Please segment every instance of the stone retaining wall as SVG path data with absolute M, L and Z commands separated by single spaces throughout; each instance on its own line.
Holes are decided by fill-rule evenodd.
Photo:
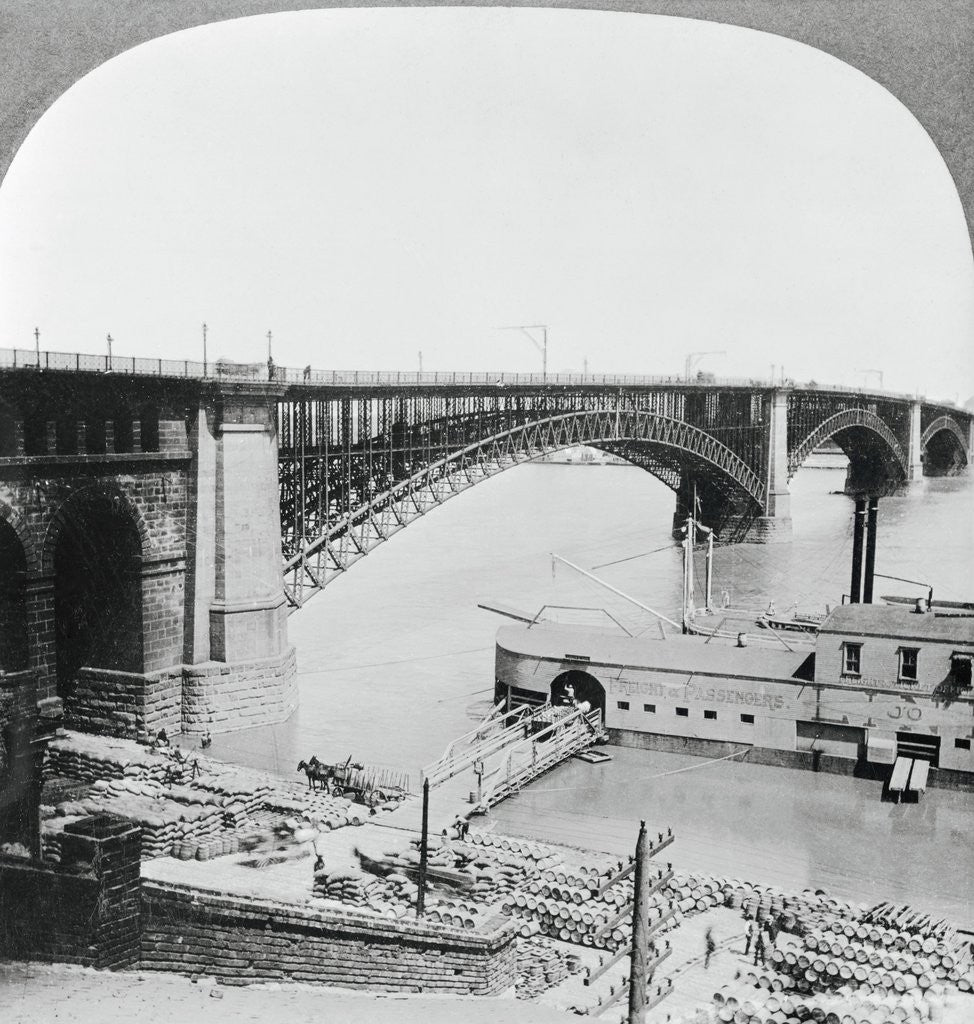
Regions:
M 95 734 L 134 739 L 148 739 L 164 728 L 169 734 L 210 732 L 215 733 L 285 721 L 298 706 L 296 655 L 293 647 L 279 657 L 231 664 L 216 662 L 178 666 L 157 672 L 143 674 L 88 667 L 80 669 L 75 687 L 65 706 L 66 727 Z
M 211 662 L 183 667 L 181 726 L 184 733 L 221 732 L 285 721 L 298 706 L 296 652 L 292 646 L 280 656 L 246 662 L 223 663 Z
M 514 983 L 516 942 L 514 927 L 506 921 L 487 934 L 432 927 L 414 922 L 386 920 L 351 914 L 330 914 L 249 899 L 245 900 L 175 885 L 144 881 L 142 888 L 142 968 L 213 975 L 229 985 L 261 980 L 313 982 L 374 990 L 493 995 Z

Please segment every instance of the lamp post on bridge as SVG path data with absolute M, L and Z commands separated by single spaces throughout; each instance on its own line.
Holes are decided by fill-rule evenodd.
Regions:
M 110 333 L 106 335 L 107 345 L 108 369 L 111 370 L 112 368 L 112 344 L 113 340 Z
M 40 368 L 40 353 L 39 342 L 40 334 L 39 327 L 35 327 L 34 334 L 35 339 L 35 343 L 36 363 L 38 368 Z
M 202 325 L 203 358 L 203 376 L 207 377 L 207 368 L 208 364 L 207 357 L 207 334 L 208 328 L 205 322 Z

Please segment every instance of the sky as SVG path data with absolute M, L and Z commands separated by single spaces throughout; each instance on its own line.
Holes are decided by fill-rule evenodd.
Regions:
M 816 50 L 772 35 L 709 23 L 642 15 L 491 8 L 329 11 L 260 16 L 182 32 L 130 50 L 85 77 L 58 100 L 28 136 L 0 189 L 0 346 L 32 348 L 39 327 L 42 349 L 104 353 L 109 332 L 115 354 L 201 359 L 204 320 L 210 359 L 266 360 L 269 329 L 276 363 L 325 369 L 414 369 L 439 370 L 540 371 L 541 356 L 514 324 L 547 324 L 550 372 L 680 373 L 688 353 L 708 351 L 698 367 L 725 376 L 768 376 L 772 364 L 796 380 L 878 385 L 962 402 L 974 393 L 974 260 L 957 190 L 935 146 L 906 108 L 865 75 Z

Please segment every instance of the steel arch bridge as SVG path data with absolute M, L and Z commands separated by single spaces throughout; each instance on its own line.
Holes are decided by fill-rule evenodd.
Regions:
M 285 594 L 295 608 L 399 530 L 447 500 L 506 469 L 574 445 L 585 444 L 622 457 L 651 473 L 677 493 L 675 520 L 683 517 L 695 498 L 702 520 L 715 528 L 722 540 L 769 539 L 774 532 L 787 536 L 790 520 L 786 483 L 815 448 L 832 438 L 849 457 L 848 493 L 887 493 L 922 474 L 921 453 L 932 439 L 949 437 L 952 472 L 967 462 L 970 415 L 960 410 L 920 403 L 912 397 L 815 386 L 773 386 L 757 381 L 683 381 L 661 378 L 571 378 L 469 374 L 331 374 L 310 379 L 294 377 L 279 408 L 279 473 Z M 920 419 L 927 415 L 927 429 L 921 442 Z
M 791 533 L 788 481 L 816 447 L 831 439 L 848 455 L 847 494 L 885 494 L 921 476 L 959 473 L 970 459 L 974 413 L 912 396 L 837 387 L 736 379 L 487 373 L 325 372 L 265 366 L 0 349 L 0 481 L 13 487 L 10 513 L 21 516 L 52 486 L 95 478 L 129 487 L 134 466 L 164 472 L 140 514 L 186 530 L 186 550 L 199 564 L 191 572 L 198 616 L 236 612 L 249 588 L 258 590 L 248 601 L 271 616 L 277 599 L 297 607 L 386 539 L 446 500 L 505 469 L 573 445 L 586 444 L 618 455 L 662 480 L 676 495 L 674 520 L 681 522 L 692 507 L 722 541 L 787 539 Z M 184 484 L 188 490 L 184 511 L 175 495 Z M 230 587 L 227 565 L 241 575 Z

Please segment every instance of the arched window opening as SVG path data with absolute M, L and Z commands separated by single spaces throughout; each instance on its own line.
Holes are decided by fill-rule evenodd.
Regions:
M 28 667 L 26 592 L 27 564 L 23 547 L 15 531 L 6 521 L 0 520 L 0 670 L 7 672 L 19 671 Z
M 578 670 L 570 670 L 555 677 L 550 686 L 551 700 L 552 705 L 564 705 L 573 699 L 578 703 L 588 702 L 593 710 L 598 710 L 604 718 L 605 706 L 605 691 L 603 685 L 593 676 L 586 672 Z
M 63 698 L 73 694 L 79 669 L 85 666 L 141 673 L 143 665 L 141 578 L 141 539 L 131 513 L 120 499 L 99 496 L 74 509 L 64 523 L 55 550 L 55 629 L 58 691 Z

